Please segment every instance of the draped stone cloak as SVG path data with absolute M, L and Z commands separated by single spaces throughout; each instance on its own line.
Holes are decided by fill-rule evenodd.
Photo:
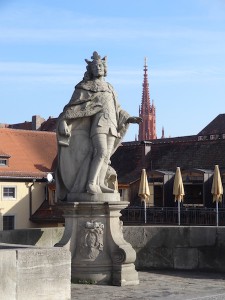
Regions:
M 71 192 L 78 193 L 86 192 L 86 187 L 90 165 L 93 154 L 92 141 L 91 143 L 90 133 L 93 117 L 103 109 L 103 101 L 111 100 L 112 98 L 115 106 L 118 136 L 115 140 L 114 148 L 111 156 L 115 151 L 128 128 L 127 120 L 130 116 L 126 111 L 122 110 L 117 100 L 117 98 L 113 88 L 109 83 L 97 79 L 88 81 L 84 80 L 77 85 L 69 103 L 64 108 L 63 112 L 59 115 L 57 125 L 58 158 L 58 162 L 56 172 L 56 185 L 57 199 L 62 201 L 66 199 L 67 194 Z M 64 121 L 69 131 L 69 136 L 61 135 L 59 131 L 59 126 L 61 126 Z

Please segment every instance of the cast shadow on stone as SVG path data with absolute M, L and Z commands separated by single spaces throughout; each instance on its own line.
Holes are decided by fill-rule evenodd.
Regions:
M 225 258 L 224 254 L 225 248 L 224 228 L 217 229 L 213 227 L 204 228 L 204 230 L 200 227 L 156 227 L 140 227 L 135 232 L 128 227 L 124 227 L 124 237 L 133 247 L 138 255 L 135 264 L 137 270 L 153 270 L 151 271 L 162 270 L 164 271 L 171 270 L 175 273 L 180 271 L 187 272 L 199 272 L 200 275 L 208 273 L 212 274 L 216 272 L 221 273 L 222 277 L 225 270 Z
M 35 246 L 41 238 L 43 234 L 43 230 L 39 229 L 32 229 L 26 230 L 28 229 L 18 229 L 16 230 L 10 230 L 0 231 L 0 243 L 11 244 L 16 244 L 22 246 Z M 2 246 L 0 248 L 3 248 L 3 244 Z M 18 248 L 18 246 L 14 246 L 17 248 Z M 10 247 L 14 247 L 13 245 Z
M 31 230 L 26 229 L 6 230 L 0 231 L 0 243 L 16 244 L 25 245 L 29 245 L 33 246 L 36 245 L 41 238 L 43 234 L 43 230 L 36 228 L 38 229 L 29 229 Z M 8 210 L 7 215 L 15 215 L 15 211 L 20 211 L 22 206 L 26 207 L 28 201 L 26 197 L 24 197 L 18 202 L 20 203 L 15 204 L 12 208 Z
M 166 275 L 181 278 L 203 279 L 207 279 L 211 281 L 214 280 L 221 280 L 219 279 L 225 280 L 225 274 L 223 273 L 218 273 L 214 271 L 205 271 L 181 270 L 159 270 L 155 270 L 151 269 L 153 270 L 146 270 L 146 272 L 153 273 L 153 274 Z

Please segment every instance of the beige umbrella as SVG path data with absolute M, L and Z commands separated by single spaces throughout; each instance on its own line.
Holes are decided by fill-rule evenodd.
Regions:
M 218 210 L 218 202 L 221 202 L 222 200 L 223 192 L 223 188 L 220 173 L 219 166 L 217 165 L 215 165 L 213 178 L 213 182 L 211 192 L 213 195 L 213 202 L 216 202 L 216 223 L 218 227 L 218 215 L 219 217 Z
M 180 226 L 180 202 L 183 201 L 183 198 L 185 194 L 184 192 L 184 188 L 181 174 L 180 167 L 177 167 L 176 170 L 174 181 L 173 189 L 173 193 L 175 196 L 175 201 L 178 201 L 178 223 Z
M 148 182 L 146 171 L 145 169 L 142 169 L 140 185 L 139 186 L 139 190 L 138 194 L 144 202 L 144 206 L 145 220 L 145 224 L 147 220 L 146 209 L 146 200 L 147 202 L 150 196 L 150 191 L 149 187 Z

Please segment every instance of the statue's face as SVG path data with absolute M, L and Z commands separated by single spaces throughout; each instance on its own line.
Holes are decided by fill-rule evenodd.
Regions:
M 93 61 L 91 65 L 91 67 L 92 73 L 94 77 L 100 77 L 104 76 L 104 66 L 102 62 L 100 61 Z

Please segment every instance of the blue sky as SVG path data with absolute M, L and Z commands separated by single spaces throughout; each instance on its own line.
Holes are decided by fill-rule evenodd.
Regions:
M 71 97 L 74 87 L 82 78 L 86 67 L 85 58 L 89 59 L 95 49 L 102 56 L 108 55 L 108 75 L 106 80 L 112 84 L 117 92 L 121 106 L 132 115 L 138 115 L 138 109 L 141 102 L 144 58 L 148 58 L 150 93 L 150 99 L 155 102 L 157 118 L 157 134 L 160 138 L 163 125 L 167 136 L 180 136 L 196 134 L 221 112 L 225 114 L 225 0 L 122 0 L 106 1 L 45 0 L 41 1 L 27 0 L 0 0 L 0 123 L 17 123 L 31 120 L 32 115 L 39 115 L 47 119 L 50 116 L 57 117 Z M 134 140 L 138 130 L 138 125 L 131 125 L 127 134 L 125 140 Z

